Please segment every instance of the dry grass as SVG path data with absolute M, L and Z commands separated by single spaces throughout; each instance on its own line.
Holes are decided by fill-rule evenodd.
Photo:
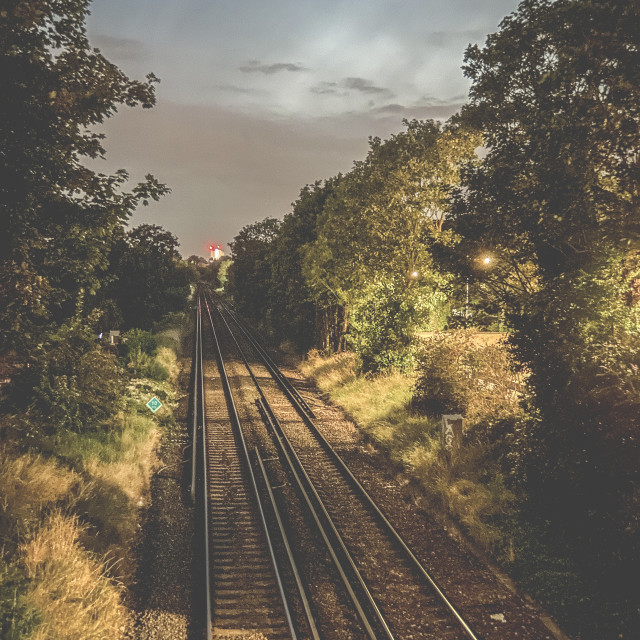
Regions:
M 300 366 L 302 373 L 315 379 L 316 383 L 323 392 L 330 393 L 350 382 L 353 382 L 356 378 L 356 361 L 355 354 L 351 353 L 345 353 L 337 354 L 327 357 L 322 356 L 317 350 L 311 350 Z
M 76 517 L 65 515 L 59 511 L 51 514 L 35 535 L 21 546 L 21 551 L 31 583 L 26 599 L 40 613 L 40 624 L 31 639 L 36 640 L 112 640 L 121 637 L 127 618 L 127 611 L 121 603 L 123 588 L 104 576 L 104 564 L 95 556 L 84 549 L 79 542 L 82 530 Z
M 79 484 L 80 479 L 77 474 L 52 461 L 38 455 L 28 454 L 13 456 L 4 449 L 0 451 L 0 534 L 5 538 L 9 537 L 17 526 L 24 528 L 38 521 L 43 508 L 56 504 L 67 498 L 70 491 Z
M 150 429 L 146 438 L 140 439 L 137 434 L 125 428 L 120 437 L 119 448 L 124 452 L 118 461 L 110 463 L 104 463 L 96 457 L 89 459 L 83 466 L 93 480 L 107 480 L 120 488 L 127 497 L 137 504 L 146 499 L 152 474 L 158 463 L 156 452 L 160 438 L 159 431 L 155 428 Z
M 440 418 L 417 415 L 412 408 L 413 391 L 416 376 L 394 373 L 373 377 L 357 376 L 355 357 L 350 354 L 341 354 L 325 357 L 313 352 L 300 367 L 304 374 L 313 378 L 320 389 L 328 394 L 331 400 L 343 407 L 356 422 L 361 430 L 422 486 L 425 497 L 430 504 L 449 513 L 464 526 L 475 541 L 488 551 L 502 543 L 500 531 L 488 523 L 492 517 L 508 509 L 514 497 L 505 488 L 499 473 L 487 467 L 487 446 L 478 442 L 470 443 L 457 455 L 450 457 L 444 449 L 440 434 Z M 487 393 L 486 385 L 468 385 L 466 390 L 474 403 L 474 413 L 486 419 L 494 405 L 494 396 Z M 511 404 L 499 403 L 500 411 L 510 410 Z M 473 388 L 479 396 L 473 399 Z M 501 355 L 498 364 L 503 364 Z
M 167 347 L 159 347 L 156 355 L 155 356 L 155 360 L 160 364 L 166 368 L 169 373 L 169 382 L 175 383 L 177 380 L 181 370 L 181 366 L 175 353 L 173 350 Z
M 83 461 L 82 467 L 89 481 L 76 502 L 75 508 L 91 526 L 89 534 L 82 537 L 88 547 L 101 554 L 107 554 L 113 559 L 112 574 L 127 582 L 132 578 L 135 568 L 132 545 L 137 532 L 140 509 L 148 502 L 151 477 L 159 462 L 156 453 L 161 435 L 150 417 L 124 415 L 122 419 L 122 428 L 112 446 L 118 451 L 117 458 L 111 462 L 105 462 L 95 455 Z

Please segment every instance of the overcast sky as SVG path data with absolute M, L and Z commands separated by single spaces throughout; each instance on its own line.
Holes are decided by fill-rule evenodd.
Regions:
M 227 244 L 243 226 L 269 216 L 283 218 L 304 185 L 348 171 L 354 160 L 365 158 L 369 136 L 386 137 L 403 129 L 402 118 L 448 118 L 465 102 L 469 85 L 461 70 L 465 48 L 471 43 L 484 43 L 488 34 L 496 31 L 502 18 L 517 9 L 518 0 L 161 0 L 93 0 L 88 25 L 90 42 L 131 77 L 140 80 L 151 71 L 162 80 L 157 89 L 158 104 L 151 110 L 124 108 L 105 125 L 107 160 L 97 167 L 105 173 L 125 167 L 136 180 L 151 172 L 172 189 L 172 194 L 134 214 L 132 225 L 148 222 L 161 225 L 178 236 L 182 255 L 206 255 L 209 242 Z

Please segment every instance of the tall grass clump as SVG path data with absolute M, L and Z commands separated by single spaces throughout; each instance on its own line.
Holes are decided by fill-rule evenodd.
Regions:
M 43 510 L 64 502 L 70 493 L 80 482 L 78 474 L 65 468 L 59 464 L 40 455 L 31 453 L 15 456 L 5 449 L 0 449 L 0 535 L 4 541 L 15 539 L 18 526 L 23 530 L 39 522 Z
M 88 549 L 87 527 L 81 523 L 81 515 L 72 515 L 81 500 L 90 493 L 94 482 L 84 472 L 72 470 L 52 457 L 30 453 L 19 454 L 3 449 L 0 453 L 0 533 L 3 543 L 0 559 L 0 637 L 10 640 L 103 639 L 119 637 L 126 615 L 121 599 L 123 587 L 110 577 L 114 554 L 108 561 Z
M 83 530 L 78 518 L 56 511 L 48 516 L 40 529 L 21 545 L 20 551 L 30 583 L 26 595 L 27 602 L 39 613 L 39 623 L 29 640 L 110 640 L 120 635 L 127 620 L 127 611 L 122 603 L 123 587 L 104 575 L 104 562 L 81 546 L 80 540 Z

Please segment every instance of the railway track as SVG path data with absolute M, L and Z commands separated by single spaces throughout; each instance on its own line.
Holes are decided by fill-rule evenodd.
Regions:
M 201 431 L 203 459 L 207 479 L 206 506 L 211 573 L 209 577 L 211 616 L 207 623 L 210 636 L 253 631 L 269 638 L 404 638 L 474 639 L 478 638 L 353 475 L 315 427 L 313 411 L 280 372 L 233 311 L 210 299 L 201 303 L 200 325 L 203 381 L 204 427 Z

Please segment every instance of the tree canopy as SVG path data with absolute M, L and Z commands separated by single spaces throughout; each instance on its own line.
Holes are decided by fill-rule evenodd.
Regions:
M 104 156 L 103 137 L 93 128 L 115 113 L 120 105 L 150 107 L 155 103 L 154 85 L 158 80 L 150 73 L 144 82 L 132 80 L 88 44 L 85 25 L 89 0 L 6 0 L 0 12 L 0 75 L 3 87 L 0 97 L 0 209 L 3 231 L 0 237 L 0 352 L 18 347 L 51 325 L 88 312 L 105 271 L 112 238 L 138 205 L 167 192 L 152 176 L 128 192 L 121 190 L 127 179 L 126 171 L 107 176 L 87 169 L 82 160 Z

